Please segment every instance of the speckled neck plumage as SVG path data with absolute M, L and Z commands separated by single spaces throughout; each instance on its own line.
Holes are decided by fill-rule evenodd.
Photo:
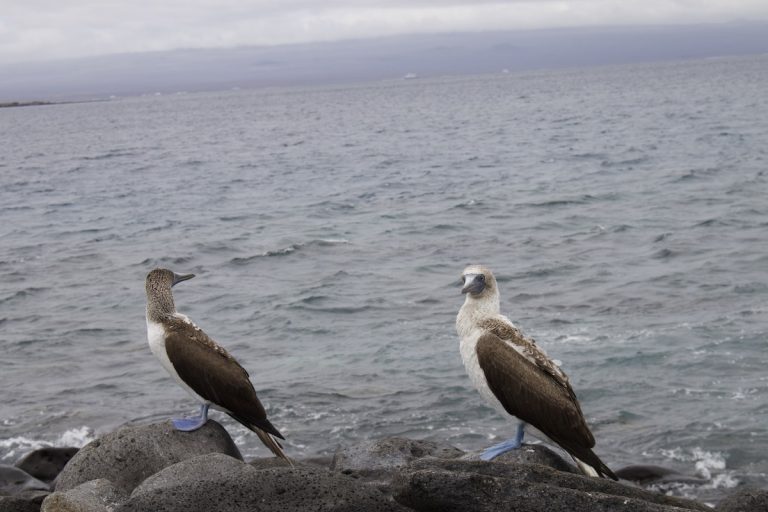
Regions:
M 160 322 L 164 319 L 175 314 L 176 310 L 170 286 L 164 283 L 160 283 L 148 280 L 146 284 L 147 304 L 146 315 L 147 313 L 147 319 L 156 322 Z

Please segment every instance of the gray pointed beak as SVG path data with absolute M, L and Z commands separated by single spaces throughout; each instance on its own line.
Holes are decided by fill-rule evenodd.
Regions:
M 196 276 L 194 275 L 196 274 L 186 274 L 182 275 L 174 273 L 174 277 L 172 285 L 173 286 L 183 281 L 188 280 Z
M 485 281 L 477 278 L 481 275 L 479 274 L 468 274 L 464 276 L 464 285 L 461 290 L 462 294 L 470 293 L 471 294 L 479 294 L 484 290 L 485 286 Z

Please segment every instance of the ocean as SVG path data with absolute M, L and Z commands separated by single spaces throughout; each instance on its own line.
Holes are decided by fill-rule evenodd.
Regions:
M 332 454 L 338 446 L 391 435 L 437 440 L 471 451 L 513 436 L 515 425 L 484 404 L 463 370 L 453 321 L 461 304 L 460 273 L 469 262 L 491 267 L 500 281 L 503 312 L 563 364 L 597 440 L 596 451 L 613 470 L 631 464 L 657 464 L 702 477 L 708 483 L 663 489 L 713 502 L 744 482 L 766 487 L 768 443 L 768 56 L 565 70 L 403 80 L 337 86 L 277 88 L 119 98 L 105 101 L 0 110 L 0 389 L 0 463 L 12 463 L 27 451 L 45 445 L 81 445 L 124 424 L 145 424 L 195 412 L 198 406 L 172 381 L 149 351 L 146 339 L 144 277 L 157 266 L 198 276 L 174 288 L 177 307 L 232 353 L 248 371 L 273 424 L 286 436 L 286 452 L 295 458 Z M 247 457 L 268 456 L 257 437 L 215 411 Z

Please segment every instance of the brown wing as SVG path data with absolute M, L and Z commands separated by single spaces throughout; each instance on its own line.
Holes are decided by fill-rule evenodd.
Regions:
M 476 350 L 479 364 L 491 390 L 507 412 L 538 429 L 570 454 L 592 466 L 601 474 L 605 474 L 613 477 L 613 473 L 594 453 L 591 449 L 595 444 L 594 438 L 585 421 L 579 405 L 569 384 L 564 385 L 547 371 L 526 359 L 495 334 L 489 333 L 480 337 L 477 343 Z
M 166 350 L 170 360 L 181 379 L 200 396 L 224 409 L 234 418 L 249 428 L 254 426 L 282 439 L 283 435 L 268 421 L 265 410 L 258 398 L 246 370 L 224 349 L 217 344 L 200 329 L 181 320 L 166 331 Z
M 526 337 L 519 329 L 497 318 L 489 318 L 481 321 L 480 326 L 501 339 L 509 342 L 521 349 L 524 355 L 540 369 L 548 374 L 556 381 L 567 389 L 573 400 L 578 405 L 575 394 L 572 389 L 565 373 L 547 357 L 545 353 L 538 348 L 533 338 Z

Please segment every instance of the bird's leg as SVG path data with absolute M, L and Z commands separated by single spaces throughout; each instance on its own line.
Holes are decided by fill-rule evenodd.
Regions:
M 190 418 L 176 419 L 172 419 L 172 422 L 175 428 L 180 431 L 189 432 L 194 431 L 202 427 L 208 421 L 208 414 L 209 404 L 206 403 L 201 405 L 199 416 Z
M 522 445 L 525 423 L 520 422 L 517 428 L 516 436 L 512 439 L 507 440 L 501 443 L 495 445 L 488 448 L 480 455 L 480 460 L 489 461 L 502 454 L 512 450 L 517 449 Z

